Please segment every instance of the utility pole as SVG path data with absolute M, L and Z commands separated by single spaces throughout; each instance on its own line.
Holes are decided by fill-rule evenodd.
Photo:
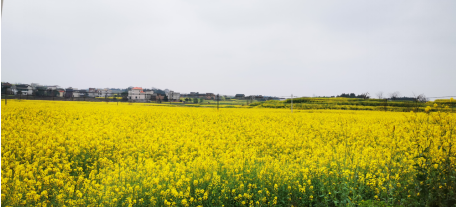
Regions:
M 385 98 L 385 104 L 384 109 L 386 113 L 387 110 L 387 100 L 389 99 Z
M 291 113 L 293 113 L 293 94 L 291 94 Z

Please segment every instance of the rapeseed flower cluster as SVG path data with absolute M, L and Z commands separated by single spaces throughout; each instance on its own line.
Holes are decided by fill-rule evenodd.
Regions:
M 296 111 L 292 115 L 288 110 L 274 109 L 225 109 L 218 111 L 214 109 L 154 106 L 145 104 L 121 105 L 101 103 L 34 101 L 9 101 L 7 107 L 2 103 L 1 168 L 1 198 L 3 206 L 264 206 L 357 205 L 367 201 L 387 203 L 391 205 L 451 201 L 454 196 L 456 115 L 447 113 L 403 113 L 356 111 Z

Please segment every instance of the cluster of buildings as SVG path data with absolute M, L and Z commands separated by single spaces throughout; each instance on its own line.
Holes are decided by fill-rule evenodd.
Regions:
M 188 94 L 182 94 L 182 97 L 187 98 L 196 98 L 210 100 L 214 100 L 216 99 L 216 95 L 213 93 L 203 93 L 195 92 L 191 92 Z
M 140 87 L 130 87 L 125 89 L 107 88 L 97 88 L 81 89 L 69 87 L 67 88 L 62 88 L 56 85 L 41 85 L 36 83 L 28 84 L 11 84 L 6 82 L 2 82 L 2 93 L 4 94 L 13 95 L 43 97 L 79 98 L 98 98 L 121 97 L 128 100 L 140 102 L 153 101 L 161 100 L 162 101 L 180 101 L 180 93 L 168 89 L 162 90 L 153 88 L 151 89 L 147 89 Z
M 129 87 L 127 90 L 127 96 L 128 100 L 137 101 L 170 101 L 175 102 L 180 101 L 181 94 L 179 92 L 175 92 L 171 90 L 166 89 L 164 90 L 152 88 L 153 89 L 147 89 L 140 87 Z
M 5 94 L 5 93 L 11 95 L 31 95 L 53 95 L 58 94 L 59 89 L 62 89 L 58 87 L 60 86 L 54 85 L 46 86 L 40 85 L 36 83 L 28 84 L 11 84 L 7 82 L 2 82 L 2 93 Z
M 213 93 L 207 93 L 191 92 L 188 94 L 183 94 L 166 89 L 164 90 L 153 88 L 148 89 L 140 87 L 129 87 L 125 89 L 113 88 L 95 88 L 81 89 L 69 87 L 67 88 L 62 88 L 57 85 L 41 85 L 37 83 L 25 84 L 11 84 L 6 82 L 2 82 L 2 94 L 17 95 L 23 96 L 46 97 L 77 98 L 99 98 L 120 97 L 125 100 L 140 102 L 157 101 L 174 101 L 172 102 L 180 101 L 180 97 L 187 98 L 195 98 L 209 100 L 216 100 L 217 96 Z M 243 94 L 237 94 L 234 96 L 224 96 L 227 98 L 233 98 L 243 100 L 255 100 L 259 101 L 274 100 L 280 100 L 276 97 L 257 95 L 246 96 Z

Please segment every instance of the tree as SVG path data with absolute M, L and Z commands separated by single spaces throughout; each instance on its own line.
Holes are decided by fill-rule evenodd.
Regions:
M 370 97 L 368 92 L 364 92 L 366 93 L 362 93 L 361 96 L 364 100 L 371 98 Z
M 168 97 L 169 96 L 165 95 L 163 100 L 166 102 L 168 102 Z
M 416 97 L 417 101 L 424 103 L 428 102 L 429 101 L 429 97 L 428 99 L 424 94 L 421 94 Z
M 199 99 L 198 101 L 198 98 L 193 98 L 193 103 L 198 103 Z
M 7 92 L 8 88 L 10 88 L 13 86 L 11 84 L 2 82 L 2 89 L 1 87 L 2 94 L 9 94 Z
M 383 99 L 383 91 L 382 93 L 381 91 L 376 94 L 376 95 L 378 98 L 379 99 Z
M 220 101 L 225 101 L 226 100 L 225 96 L 220 96 Z
M 121 96 L 123 101 L 128 101 L 128 91 L 123 91 L 122 93 L 121 91 Z
M 47 91 L 45 87 L 39 86 L 35 88 L 37 89 L 35 90 L 31 93 L 35 96 L 46 96 L 46 91 Z
M 204 101 L 203 97 L 202 99 L 201 97 L 199 100 L 200 103 L 203 103 Z
M 400 92 L 396 91 L 396 92 L 389 94 L 389 96 L 391 100 L 395 100 L 400 96 Z

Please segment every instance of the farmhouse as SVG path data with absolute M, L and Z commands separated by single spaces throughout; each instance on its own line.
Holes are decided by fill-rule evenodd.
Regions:
M 16 89 L 19 94 L 26 95 L 32 95 L 33 91 L 31 86 L 27 84 L 18 84 L 17 86 L 16 84 Z
M 98 93 L 98 90 L 94 88 L 89 88 L 88 93 L 88 97 L 97 97 Z
M 60 97 L 64 97 L 64 95 L 65 91 L 62 89 L 60 89 L 58 90 L 59 94 L 58 96 Z
M 66 98 L 70 98 L 75 97 L 73 95 L 73 91 L 74 91 L 72 87 L 70 87 L 66 89 L 65 92 L 64 97 Z
M 135 87 L 131 88 L 128 92 L 128 99 L 131 100 L 145 100 L 146 98 L 146 94 L 143 90 L 142 87 Z
M 175 92 L 170 90 L 169 92 L 168 90 L 166 94 L 170 102 L 171 101 L 179 101 L 180 97 L 180 93 L 179 92 Z

